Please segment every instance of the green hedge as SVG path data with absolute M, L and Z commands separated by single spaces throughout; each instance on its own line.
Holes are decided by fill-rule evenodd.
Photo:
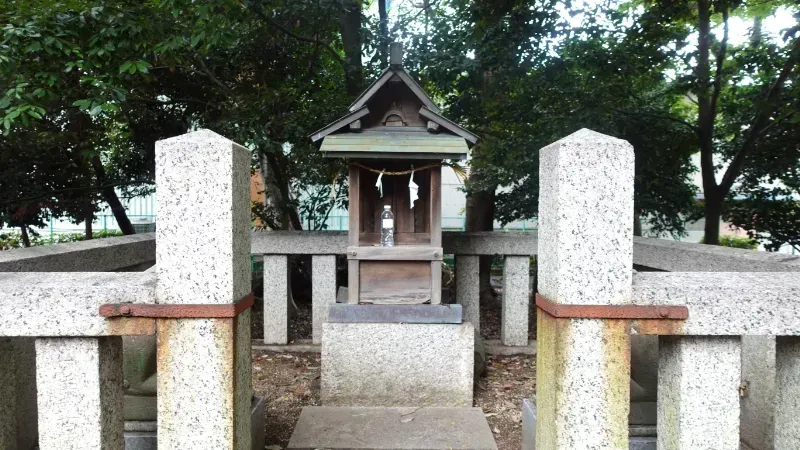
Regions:
M 52 237 L 44 237 L 40 235 L 30 235 L 30 242 L 31 246 L 38 246 L 63 243 L 81 241 L 85 240 L 85 233 L 61 233 L 53 234 Z M 7 250 L 17 248 L 24 248 L 21 233 L 17 232 L 0 232 L 0 250 Z M 115 230 L 103 230 L 92 233 L 94 239 L 118 236 L 122 236 L 121 231 Z
M 748 237 L 743 237 L 724 235 L 719 238 L 720 243 L 718 245 L 727 247 L 747 249 L 752 250 L 756 250 L 760 244 L 755 240 Z M 701 243 L 705 243 L 704 237 L 701 241 Z

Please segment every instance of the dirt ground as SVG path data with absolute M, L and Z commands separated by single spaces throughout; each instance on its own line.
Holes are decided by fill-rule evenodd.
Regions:
M 320 355 L 314 354 L 256 352 L 253 361 L 253 385 L 256 395 L 266 398 L 266 450 L 277 450 L 286 448 L 303 405 L 319 405 L 320 373 Z M 483 409 L 500 450 L 518 450 L 521 446 L 521 400 L 535 395 L 535 356 L 490 356 L 486 375 L 476 383 L 474 393 L 475 405 Z

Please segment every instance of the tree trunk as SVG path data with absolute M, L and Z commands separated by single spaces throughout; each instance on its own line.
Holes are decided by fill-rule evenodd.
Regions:
M 21 227 L 20 225 L 22 242 L 24 247 L 27 248 L 31 247 L 30 237 L 29 236 L 26 225 L 22 225 Z
M 468 194 L 466 200 L 466 220 L 465 227 L 467 232 L 489 231 L 493 231 L 494 225 L 494 217 L 495 195 L 494 190 L 486 190 L 484 191 L 475 191 Z M 494 299 L 496 294 L 491 284 L 491 272 L 492 256 L 481 256 L 479 264 L 479 286 L 481 299 Z M 470 181 L 477 182 L 482 180 L 483 176 L 479 170 L 474 170 L 470 175 Z
M 340 29 L 345 55 L 345 65 L 344 69 L 346 78 L 346 88 L 348 95 L 355 97 L 360 93 L 363 82 L 363 78 L 361 54 L 361 0 L 344 0 L 342 3 L 342 8 L 340 12 Z
M 719 245 L 720 230 L 723 205 L 724 198 L 710 197 L 706 194 L 704 213 L 705 211 L 704 243 L 711 245 Z
M 87 197 L 85 201 L 85 215 L 84 219 L 85 227 L 85 240 L 91 240 L 93 237 L 93 231 L 92 229 L 94 217 L 94 206 L 91 197 Z
M 386 0 L 378 0 L 379 18 L 379 30 L 380 34 L 379 39 L 379 46 L 378 51 L 380 56 L 381 66 L 382 68 L 387 67 L 389 58 L 388 53 L 388 48 L 390 43 L 388 27 L 388 15 L 386 5 Z
M 124 235 L 131 235 L 136 233 L 127 215 L 125 209 L 115 191 L 113 186 L 107 186 L 107 178 L 106 173 L 99 156 L 94 155 L 91 160 L 92 166 L 96 176 L 97 180 L 99 186 L 103 186 L 100 191 L 103 198 L 109 206 L 121 230 Z

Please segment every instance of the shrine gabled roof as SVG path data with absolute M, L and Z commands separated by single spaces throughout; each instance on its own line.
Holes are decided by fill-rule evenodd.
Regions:
M 426 159 L 466 159 L 468 148 L 464 139 L 459 136 L 448 134 L 429 134 L 425 127 L 377 127 L 358 133 L 345 133 L 330 135 L 325 138 L 320 149 L 326 157 L 373 158 Z
M 433 101 L 407 72 L 401 67 L 390 66 L 364 91 L 359 95 L 349 108 L 351 112 L 363 107 L 386 83 L 396 75 L 416 96 L 424 105 L 433 111 L 439 113 L 439 108 Z

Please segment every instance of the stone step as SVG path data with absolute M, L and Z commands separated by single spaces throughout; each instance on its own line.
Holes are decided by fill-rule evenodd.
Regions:
M 303 408 L 287 449 L 332 449 L 385 450 L 395 449 L 412 450 L 464 449 L 473 450 L 497 450 L 494 438 L 481 408 L 457 408 L 435 407 L 412 408 L 406 407 L 336 407 L 308 406 Z

